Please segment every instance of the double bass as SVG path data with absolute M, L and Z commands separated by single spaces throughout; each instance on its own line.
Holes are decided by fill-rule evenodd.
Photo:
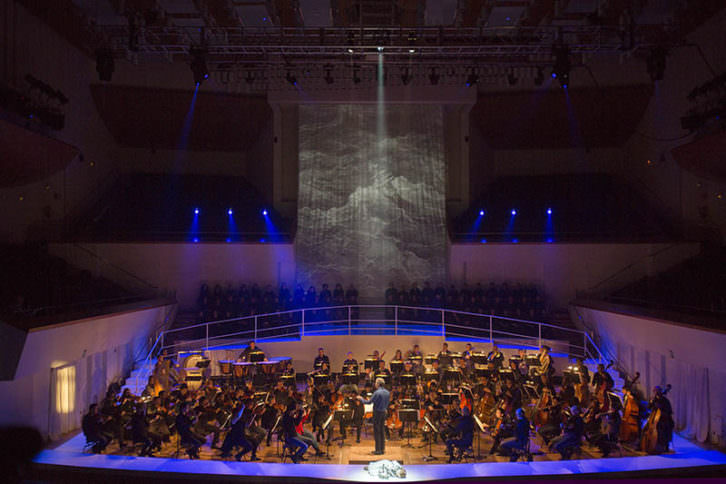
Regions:
M 633 392 L 633 387 L 641 374 L 637 372 L 633 380 L 624 385 L 625 395 L 625 400 L 622 420 L 619 431 L 619 439 L 624 442 L 632 442 L 638 438 L 640 429 L 640 406 L 638 400 Z
M 661 419 L 661 409 L 656 407 L 649 416 L 643 430 L 640 442 L 640 450 L 647 453 L 657 453 L 658 437 L 658 424 Z M 669 383 L 662 392 L 662 396 L 665 396 L 670 390 L 672 387 Z

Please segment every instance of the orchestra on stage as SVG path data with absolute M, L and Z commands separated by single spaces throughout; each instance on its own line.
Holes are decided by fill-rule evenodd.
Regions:
M 580 453 L 584 441 L 607 456 L 624 445 L 638 452 L 657 453 L 667 452 L 674 428 L 672 408 L 666 396 L 669 388 L 654 388 L 653 399 L 646 405 L 635 386 L 638 376 L 627 379 L 621 394 L 613 390 L 614 381 L 603 364 L 591 375 L 581 358 L 558 374 L 549 347 L 543 345 L 536 353 L 521 349 L 507 358 L 496 345 L 479 352 L 469 343 L 460 351 L 452 351 L 445 341 L 438 352 L 423 353 L 417 344 L 406 351 L 397 350 L 388 362 L 376 349 L 359 361 L 351 351 L 335 370 L 324 348 L 319 348 L 310 371 L 296 372 L 289 357 L 269 358 L 255 342 L 250 342 L 235 360 L 217 360 L 218 371 L 211 372 L 210 361 L 203 352 L 162 354 L 140 397 L 112 386 L 101 403 L 92 405 L 81 423 L 90 450 L 101 454 L 112 441 L 143 456 L 154 456 L 166 441 L 176 446 L 175 456 L 182 454 L 199 459 L 201 446 L 208 445 L 219 453 L 214 458 L 258 459 L 259 446 L 277 446 L 277 455 L 294 463 L 330 456 L 332 445 L 343 446 L 346 441 L 360 443 L 367 424 L 371 423 L 375 443 L 372 455 L 385 455 L 386 440 L 416 441 L 428 454 L 423 460 L 438 459 L 432 453 L 432 443 L 445 444 L 448 463 L 472 457 L 476 446 L 479 458 L 495 454 L 515 459 L 533 460 L 530 442 L 536 438 L 538 447 L 567 459 Z M 491 446 L 481 454 L 482 435 L 488 435 Z

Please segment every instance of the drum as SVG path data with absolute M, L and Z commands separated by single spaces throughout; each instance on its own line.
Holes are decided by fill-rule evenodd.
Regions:
M 223 376 L 232 376 L 233 370 L 233 361 L 231 360 L 221 360 L 217 363 L 219 363 L 220 374 Z
M 433 365 L 433 363 L 434 361 L 438 361 L 438 356 L 435 354 L 429 354 L 425 357 L 424 361 L 426 365 Z
M 401 380 L 401 385 L 406 386 L 415 386 L 416 384 L 416 376 L 413 374 L 402 374 L 400 378 Z
M 190 355 L 183 359 L 182 366 L 184 368 L 198 368 L 196 369 L 206 368 L 209 364 L 210 359 L 204 358 L 203 354 L 195 353 Z
M 261 361 L 257 363 L 256 364 L 260 366 L 264 374 L 269 375 L 273 374 L 278 364 L 278 362 L 274 361 Z
M 471 355 L 471 359 L 474 364 L 477 364 L 484 365 L 487 363 L 486 358 L 486 354 L 482 352 L 472 352 Z
M 376 359 L 372 358 L 366 358 L 364 362 L 364 368 L 366 369 L 370 368 L 372 370 L 376 369 L 378 367 L 378 363 Z
M 438 381 L 439 377 L 439 373 L 436 371 L 426 371 L 423 376 L 423 380 L 427 382 L 430 381 Z
M 403 361 L 401 360 L 391 360 L 390 363 L 390 368 L 392 373 L 398 373 L 402 372 L 403 368 Z
M 328 383 L 330 379 L 330 375 L 324 374 L 317 374 L 313 376 L 314 387 L 315 386 L 320 386 L 324 385 Z
M 233 370 L 233 374 L 235 378 L 244 378 L 248 376 L 250 367 L 252 366 L 252 363 L 244 362 L 235 362 L 232 364 Z
M 282 372 L 286 366 L 287 362 L 289 362 L 293 359 L 290 357 L 271 357 L 267 359 L 274 363 L 275 371 L 281 373 L 283 373 Z
M 185 383 L 190 391 L 194 391 L 198 390 L 201 386 L 203 378 L 203 370 L 195 368 L 186 370 Z
M 342 379 L 342 383 L 348 385 L 357 385 L 359 376 L 355 373 L 345 373 L 341 376 Z
M 281 377 L 280 375 L 280 380 L 283 384 L 285 386 L 294 386 L 295 384 L 295 376 L 293 375 L 282 375 Z

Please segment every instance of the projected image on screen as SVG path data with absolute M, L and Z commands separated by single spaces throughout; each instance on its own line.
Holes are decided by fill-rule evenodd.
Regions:
M 299 117 L 299 177 L 298 224 L 296 239 L 297 281 L 303 284 L 356 283 L 363 302 L 380 299 L 388 282 L 405 283 L 444 280 L 447 243 L 445 220 L 445 168 L 443 148 L 442 108 L 434 105 L 301 105 Z

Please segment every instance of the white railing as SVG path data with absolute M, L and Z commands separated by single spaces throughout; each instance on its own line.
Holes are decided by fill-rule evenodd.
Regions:
M 585 331 L 545 323 L 495 315 L 474 313 L 437 308 L 378 305 L 305 308 L 209 322 L 163 331 L 153 349 L 159 353 L 165 350 L 172 352 L 216 348 L 227 345 L 284 338 L 299 338 L 324 335 L 388 335 L 397 336 L 419 334 L 483 341 L 499 344 L 539 348 L 542 344 L 557 343 L 559 348 L 565 347 L 567 355 L 604 362 L 604 357 L 591 337 Z

